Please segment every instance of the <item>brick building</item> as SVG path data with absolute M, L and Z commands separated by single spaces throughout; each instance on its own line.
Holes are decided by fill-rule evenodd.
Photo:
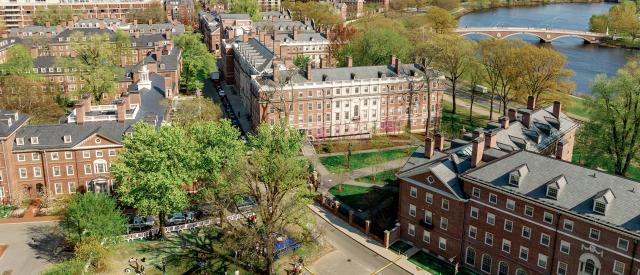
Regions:
M 74 109 L 64 123 L 51 125 L 28 125 L 29 118 L 23 114 L 4 110 L 0 112 L 0 198 L 5 202 L 20 192 L 31 198 L 39 197 L 45 192 L 54 195 L 68 194 L 80 191 L 109 192 L 113 189 L 113 180 L 109 172 L 110 165 L 122 147 L 123 136 L 132 132 L 131 126 L 140 120 L 158 126 L 164 120 L 165 110 L 160 101 L 170 96 L 166 91 L 164 77 L 148 70 L 144 65 L 136 74 L 137 81 L 110 104 L 106 105 L 93 105 L 90 96 L 83 97 L 78 100 Z

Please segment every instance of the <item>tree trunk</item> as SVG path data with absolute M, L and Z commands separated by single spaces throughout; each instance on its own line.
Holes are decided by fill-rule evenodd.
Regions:
M 431 115 L 431 84 L 430 86 L 431 81 L 429 80 L 427 80 L 427 119 L 425 125 L 425 136 L 428 137 L 430 127 Z
M 165 224 L 165 211 L 160 211 L 159 216 L 159 230 L 162 238 L 165 239 L 166 239 Z
M 456 82 L 457 82 L 456 80 L 452 80 L 452 98 L 453 103 L 452 114 L 456 114 Z
M 475 93 L 473 90 L 471 93 L 470 102 L 469 118 L 469 122 L 471 125 L 472 121 L 473 117 L 472 117 L 474 101 L 475 97 Z
M 492 87 L 492 90 L 490 92 L 490 113 L 489 120 L 492 121 L 493 119 L 493 109 L 494 99 L 495 87 Z

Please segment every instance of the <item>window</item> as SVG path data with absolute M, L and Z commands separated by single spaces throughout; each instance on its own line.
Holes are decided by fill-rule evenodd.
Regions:
M 53 168 L 52 166 L 53 176 L 59 176 L 61 175 L 61 171 L 59 166 L 54 166 Z
M 533 217 L 534 210 L 533 208 L 529 206 L 525 206 L 525 209 L 524 214 L 529 217 Z
M 427 210 L 425 210 L 425 215 L 424 219 L 425 223 L 430 224 L 432 224 L 432 212 Z
M 75 182 L 70 182 L 69 181 L 68 186 L 69 193 L 76 193 L 76 186 Z
M 541 244 L 547 247 L 549 247 L 550 243 L 550 235 L 543 233 L 541 233 L 541 237 L 540 242 Z
M 497 204 L 497 195 L 492 193 L 490 193 L 489 196 L 489 202 L 493 204 Z
M 99 160 L 94 161 L 94 169 L 95 173 L 106 173 L 107 171 L 107 163 L 103 159 L 99 159 Z
M 410 187 L 410 196 L 414 198 L 418 197 L 417 196 L 417 188 L 415 187 Z
M 478 219 L 479 213 L 479 209 L 475 207 L 471 207 L 470 210 L 470 216 L 475 219 Z
M 504 230 L 508 232 L 512 232 L 513 228 L 513 222 L 509 220 L 505 219 L 504 226 Z
M 447 218 L 441 217 L 440 228 L 446 231 L 448 228 L 448 220 Z
M 16 138 L 16 144 L 19 145 L 24 145 L 24 138 L 19 137 L 21 138 Z
M 114 149 L 109 149 L 108 151 L 108 155 L 111 157 L 116 156 L 116 150 Z
M 626 251 L 628 250 L 629 241 L 625 239 L 618 238 L 617 247 L 617 248 L 621 250 Z
M 515 201 L 511 200 L 512 199 L 507 199 L 506 202 L 506 208 L 510 210 L 515 210 Z
M 492 246 L 493 244 L 493 234 L 488 232 L 485 232 L 485 244 L 490 245 L 488 246 Z
M 519 181 L 520 177 L 517 173 L 512 173 L 511 175 L 510 173 L 509 184 L 512 185 L 517 186 L 519 185 Z
M 491 267 L 492 261 L 491 257 L 487 254 L 483 254 L 482 256 L 482 260 L 481 269 L 483 272 L 490 273 L 491 271 Z
M 531 235 L 531 229 L 529 227 L 525 226 L 523 226 L 522 229 L 522 237 L 527 238 L 525 239 L 530 239 Z
M 494 225 L 495 225 L 495 215 L 491 213 L 487 213 L 487 218 L 486 220 L 487 224 Z
M 42 175 L 42 173 L 40 172 L 42 172 L 40 167 L 33 167 L 34 178 L 35 177 L 41 177 Z
M 69 175 L 74 175 L 74 166 L 72 165 L 67 165 L 66 168 L 66 174 Z
M 540 254 L 538 256 L 538 260 L 537 265 L 542 268 L 545 268 L 546 270 L 548 258 L 546 255 Z
M 614 260 L 614 264 L 613 271 L 614 274 L 620 275 L 624 274 L 625 266 L 625 264 L 616 260 Z
M 430 193 L 426 193 L 425 196 L 425 202 L 429 204 L 432 204 L 433 202 L 433 194 Z
M 504 239 L 503 238 L 502 247 L 502 251 L 506 253 L 510 253 L 511 249 L 511 244 L 510 240 Z
M 592 228 L 590 230 L 589 238 L 595 240 L 599 240 L 600 235 L 600 231 L 596 229 Z
M 84 174 L 92 174 L 92 168 L 90 164 L 85 164 L 84 167 Z
M 548 186 L 547 189 L 546 196 L 549 198 L 555 199 L 557 198 L 558 190 L 557 188 L 552 186 Z
M 62 184 L 60 183 L 55 183 L 55 194 L 59 194 L 63 193 L 62 188 Z
M 520 249 L 519 258 L 526 261 L 528 260 L 528 255 L 529 251 L 527 247 L 525 247 L 521 246 Z
M 40 160 L 40 154 L 38 153 L 32 153 L 32 160 Z
M 23 162 L 27 159 L 26 158 L 24 154 L 19 154 L 18 153 L 17 158 L 19 162 Z
M 593 211 L 600 214 L 605 214 L 606 208 L 606 204 L 603 202 L 597 201 L 594 203 L 594 207 Z
M 415 236 L 415 226 L 413 224 L 409 224 L 408 229 L 408 235 L 411 236 Z
M 570 220 L 564 220 L 563 226 L 564 230 L 571 231 L 573 231 L 573 222 Z
M 552 214 L 548 212 L 544 212 L 544 214 L 543 219 L 545 223 L 552 224 L 553 222 L 553 214 Z
M 412 204 L 409 204 L 409 215 L 413 217 L 417 216 L 416 215 L 416 206 Z
M 442 250 L 446 250 L 447 244 L 447 240 L 444 238 L 440 237 L 439 240 L 439 248 Z
M 95 156 L 98 158 L 102 158 L 103 156 L 103 152 L 100 150 L 96 150 L 95 152 Z
M 570 252 L 570 243 L 563 240 L 562 240 L 560 244 L 560 250 L 562 253 L 569 254 Z
M 516 275 L 527 275 L 527 274 L 524 270 L 520 269 L 517 269 L 516 271 Z
M 32 137 L 30 138 L 31 144 L 39 144 L 39 138 L 37 137 Z
M 72 139 L 71 141 L 71 137 L 70 135 L 66 135 L 62 138 L 64 139 L 64 143 L 71 143 Z
M 425 230 L 423 230 L 423 242 L 428 243 L 430 243 L 430 232 Z
M 90 151 L 83 151 L 83 158 L 84 158 L 86 159 L 91 157 Z
M 557 271 L 557 275 L 567 275 L 568 271 L 568 264 L 567 264 L 563 262 L 558 262 Z
M 59 153 L 57 152 L 52 152 L 51 155 L 51 160 L 59 160 Z
M 442 199 L 442 209 L 447 210 L 449 210 L 449 201 L 446 199 Z
M 508 275 L 509 273 L 509 268 L 507 263 L 500 261 L 498 267 L 498 275 Z
M 475 265 L 475 250 L 471 247 L 467 247 L 466 251 L 465 262 L 470 265 Z
M 72 159 L 72 152 L 65 152 L 65 159 Z
M 23 179 L 28 177 L 27 173 L 27 169 L 25 168 L 19 168 L 19 174 L 20 178 L 24 178 Z
M 475 187 L 473 187 L 472 192 L 472 196 L 478 198 L 480 198 L 480 189 L 479 189 Z
M 432 176 L 428 176 L 427 178 L 427 182 L 430 184 L 434 183 L 434 178 Z
M 470 238 L 475 239 L 477 238 L 477 228 L 473 226 L 469 226 L 468 234 Z

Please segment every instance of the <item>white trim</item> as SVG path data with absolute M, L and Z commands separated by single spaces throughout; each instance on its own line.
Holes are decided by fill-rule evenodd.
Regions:
M 428 190 L 430 191 L 441 195 L 458 201 L 466 202 L 469 200 L 460 198 L 453 194 L 433 187 L 422 183 L 410 178 L 403 178 L 402 180 L 406 182 Z

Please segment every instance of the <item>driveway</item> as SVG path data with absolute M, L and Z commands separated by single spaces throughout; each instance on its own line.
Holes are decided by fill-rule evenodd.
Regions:
M 55 253 L 54 249 L 62 243 L 63 238 L 62 233 L 53 228 L 57 222 L 43 222 L 39 223 L 0 224 L 0 243 L 8 245 L 6 252 L 0 259 L 0 274 L 19 274 L 34 275 L 38 274 L 49 265 L 65 258 L 63 253 Z

